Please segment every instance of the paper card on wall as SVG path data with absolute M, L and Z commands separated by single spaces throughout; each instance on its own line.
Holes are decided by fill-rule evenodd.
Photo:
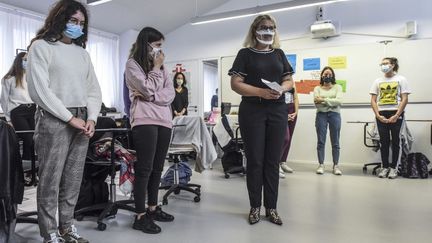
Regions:
M 347 61 L 346 56 L 335 56 L 333 57 L 329 57 L 328 60 L 328 65 L 334 69 L 345 69 L 347 66 Z
M 286 54 L 286 57 L 292 68 L 295 73 L 296 71 L 296 65 L 297 55 L 295 54 Z
M 308 59 L 303 59 L 303 70 L 305 71 L 320 70 L 320 58 L 306 58 Z
M 346 89 L 347 81 L 345 80 L 336 80 L 336 83 L 340 85 L 341 85 L 342 89 L 343 92 L 346 93 Z

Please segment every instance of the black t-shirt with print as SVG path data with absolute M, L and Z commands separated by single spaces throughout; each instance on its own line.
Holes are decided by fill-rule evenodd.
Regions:
M 266 88 L 268 87 L 260 80 L 263 79 L 281 84 L 283 80 L 282 77 L 293 74 L 294 72 L 285 55 L 281 49 L 274 49 L 266 51 L 262 51 L 251 48 L 243 48 L 238 53 L 231 69 L 229 70 L 228 75 L 238 75 L 244 78 L 244 82 L 250 85 L 261 88 Z M 284 97 L 283 95 L 277 100 L 273 100 L 276 102 L 284 102 Z

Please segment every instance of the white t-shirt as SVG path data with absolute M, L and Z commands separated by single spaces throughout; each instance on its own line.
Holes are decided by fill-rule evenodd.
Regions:
M 401 94 L 410 94 L 411 90 L 409 89 L 408 84 L 406 78 L 398 74 L 397 74 L 390 78 L 384 77 L 376 79 L 373 84 L 371 88 L 369 93 L 372 94 L 377 95 L 377 101 L 379 111 L 386 110 L 397 110 L 399 106 L 401 99 Z

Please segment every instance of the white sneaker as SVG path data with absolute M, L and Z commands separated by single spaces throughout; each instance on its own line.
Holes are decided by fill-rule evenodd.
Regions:
M 59 237 L 56 233 L 52 233 L 50 234 L 50 238 L 49 240 L 45 240 L 44 243 L 63 243 L 65 242 L 63 238 Z
M 378 175 L 379 178 L 386 178 L 388 176 L 389 170 L 388 168 L 382 168 L 379 174 Z
M 294 170 L 288 166 L 286 162 L 282 162 L 281 161 L 280 166 L 285 173 L 293 173 Z
M 324 174 L 324 165 L 322 164 L 320 164 L 317 169 L 316 172 L 318 174 Z
M 342 171 L 340 169 L 338 165 L 335 165 L 333 168 L 333 174 L 336 175 L 342 175 Z
M 398 171 L 396 169 L 390 168 L 390 170 L 388 176 L 389 179 L 394 179 L 398 177 Z
M 280 166 L 279 169 L 279 178 L 284 179 L 286 178 L 284 177 L 286 177 L 284 172 L 282 168 Z

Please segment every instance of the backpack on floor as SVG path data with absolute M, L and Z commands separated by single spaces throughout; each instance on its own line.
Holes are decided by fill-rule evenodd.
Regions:
M 81 185 L 80 189 L 79 196 L 75 209 L 76 210 L 94 205 L 101 203 L 106 203 L 109 199 L 109 194 L 108 185 L 105 181 L 108 176 L 110 172 L 110 168 L 102 166 L 87 164 L 84 169 L 83 179 Z M 103 210 L 98 211 L 94 211 L 82 214 L 84 215 L 93 216 L 98 216 Z
M 430 162 L 429 160 L 424 154 L 420 153 L 411 153 L 401 159 L 401 175 L 406 178 L 413 178 L 411 179 L 419 178 L 423 179 L 428 178 L 429 171 L 428 170 L 428 165 Z

